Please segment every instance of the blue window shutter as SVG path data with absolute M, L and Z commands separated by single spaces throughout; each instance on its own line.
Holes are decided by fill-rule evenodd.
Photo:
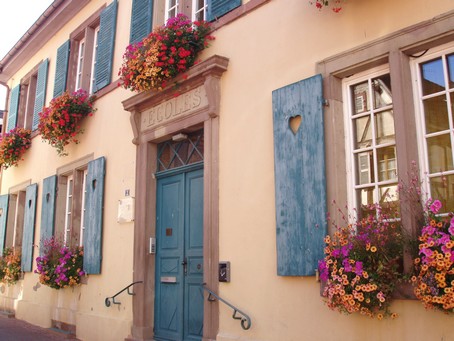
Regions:
M 50 62 L 46 58 L 40 65 L 38 69 L 35 102 L 34 107 L 33 120 L 33 124 L 32 129 L 35 130 L 38 128 L 39 120 L 39 114 L 42 110 L 44 106 L 47 86 L 48 63 Z
M 19 84 L 12 89 L 10 94 L 9 111 L 8 115 L 6 132 L 8 132 L 16 126 L 18 113 L 19 106 L 20 88 L 20 84 Z
M 132 7 L 131 21 L 130 38 L 130 44 L 135 43 L 140 41 L 150 33 L 152 29 L 153 2 L 152 0 L 151 0 L 133 0 Z
M 212 21 L 224 15 L 230 11 L 240 6 L 241 4 L 241 0 L 208 0 L 207 11 L 207 21 Z
M 110 84 L 113 64 L 113 57 L 115 37 L 117 10 L 118 5 L 116 0 L 115 0 L 101 12 L 100 19 L 100 27 L 98 39 L 98 46 L 96 58 L 95 81 L 95 87 L 94 91 L 97 91 Z
M 70 50 L 70 41 L 68 40 L 60 46 L 57 51 L 56 64 L 55 78 L 54 83 L 53 98 L 57 97 L 61 95 L 65 92 L 66 88 L 68 70 L 68 66 Z
M 55 223 L 55 211 L 56 199 L 57 177 L 58 176 L 54 175 L 44 179 L 43 182 L 42 205 L 41 212 L 40 237 L 40 241 L 42 242 L 47 239 L 49 239 L 54 235 Z
M 103 211 L 105 164 L 105 158 L 101 157 L 88 163 L 87 177 L 86 182 L 85 212 L 84 219 L 84 226 L 85 228 L 83 237 L 84 255 L 84 272 L 91 274 L 97 274 L 101 273 L 102 247 L 102 237 Z
M 0 198 L 0 254 L 1 256 L 5 247 L 6 231 L 7 223 L 8 209 L 9 195 L 5 194 L 7 195 L 1 195 Z
M 314 275 L 318 262 L 324 255 L 324 237 L 326 233 L 326 189 L 325 172 L 322 79 L 320 75 L 312 77 L 276 90 L 272 92 L 273 112 L 275 173 L 275 192 L 277 243 L 277 268 L 278 275 L 287 276 L 307 276 Z
M 27 272 L 33 271 L 32 270 L 34 239 L 36 210 L 37 184 L 32 184 L 26 187 L 26 196 L 24 214 L 23 238 L 22 241 L 22 252 L 21 265 L 22 271 Z

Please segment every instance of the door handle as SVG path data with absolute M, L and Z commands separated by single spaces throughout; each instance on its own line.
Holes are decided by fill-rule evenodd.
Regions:
M 187 259 L 185 256 L 181 264 L 183 265 L 184 276 L 185 275 L 187 275 L 187 263 L 188 265 L 187 260 Z

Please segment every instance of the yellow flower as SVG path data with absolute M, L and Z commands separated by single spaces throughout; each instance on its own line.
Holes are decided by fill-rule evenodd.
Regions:
M 377 249 L 375 246 L 371 246 L 370 251 L 374 253 L 375 251 L 376 253 Z
M 378 315 L 377 313 L 377 318 L 378 320 L 382 320 L 383 318 L 383 314 L 379 313 Z

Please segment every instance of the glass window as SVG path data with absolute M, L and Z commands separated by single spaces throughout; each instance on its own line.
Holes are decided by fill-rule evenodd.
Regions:
M 205 20 L 206 16 L 206 8 L 207 10 L 206 0 L 193 0 L 192 5 L 193 10 L 192 11 L 192 20 L 195 21 L 200 21 Z
M 85 39 L 84 39 L 79 42 L 79 47 L 77 65 L 76 85 L 76 89 L 80 89 L 82 86 L 82 73 L 84 57 L 85 43 Z
M 445 46 L 433 52 L 414 61 L 417 83 L 416 96 L 419 103 L 417 110 L 419 118 L 418 132 L 422 152 L 420 156 L 422 161 L 422 174 L 427 175 L 428 179 L 424 183 L 428 196 L 443 201 L 443 212 L 454 211 L 454 157 L 453 153 L 454 139 L 454 48 Z
M 91 95 L 94 91 L 96 79 L 95 77 L 96 65 L 97 54 L 98 46 L 99 26 L 94 30 L 94 39 L 92 56 L 93 56 L 91 65 L 90 82 L 90 87 L 89 92 Z
M 346 93 L 350 95 L 347 99 L 349 114 L 346 118 L 347 130 L 350 136 L 349 147 L 349 156 L 351 167 L 352 199 L 352 204 L 360 214 L 365 214 L 369 210 L 367 206 L 377 203 L 393 202 L 397 200 L 397 158 L 395 134 L 393 106 L 390 75 L 386 69 L 362 75 L 345 83 Z

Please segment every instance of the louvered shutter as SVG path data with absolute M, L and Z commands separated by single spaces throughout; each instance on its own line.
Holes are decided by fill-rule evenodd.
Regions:
M 118 5 L 116 0 L 114 1 L 102 11 L 100 17 L 100 28 L 98 38 L 98 46 L 96 58 L 95 77 L 95 85 L 94 90 L 95 92 L 110 84 L 113 64 L 113 57 L 115 37 L 117 10 Z
M 68 70 L 68 66 L 70 50 L 70 41 L 68 40 L 60 46 L 57 51 L 56 66 L 54 85 L 53 98 L 57 97 L 61 95 L 65 92 L 66 88 Z
M 9 195 L 5 194 L 7 195 L 1 195 L 0 198 L 0 255 L 2 255 L 5 247 L 6 234 L 7 222 L 8 211 Z
M 326 233 L 326 188 L 325 173 L 322 83 L 322 77 L 318 75 L 273 91 L 272 97 L 273 107 L 275 173 L 275 192 L 277 243 L 277 268 L 278 275 L 287 276 L 305 276 L 314 275 L 319 260 L 323 258 L 324 252 L 324 237 Z
M 84 257 L 84 272 L 91 274 L 97 274 L 101 273 L 102 248 L 102 235 L 103 215 L 104 203 L 103 205 L 104 195 L 105 158 L 101 157 L 88 163 L 87 177 L 86 182 L 86 188 L 84 223 L 85 230 L 83 235 Z
M 49 239 L 54 235 L 55 223 L 55 211 L 56 199 L 57 177 L 58 176 L 54 175 L 44 179 L 43 184 L 41 216 L 40 233 L 40 242 Z
M 39 120 L 39 114 L 42 110 L 44 106 L 47 86 L 48 65 L 49 60 L 47 59 L 40 64 L 38 70 L 35 101 L 34 107 L 33 120 L 33 124 L 32 129 L 35 130 L 38 128 Z
M 208 0 L 207 9 L 207 21 L 212 21 L 224 15 L 230 11 L 240 6 L 241 4 L 241 0 Z
M 23 235 L 22 244 L 22 252 L 21 265 L 22 271 L 27 272 L 31 272 L 32 270 L 33 256 L 34 240 L 36 209 L 37 188 L 37 184 L 32 184 L 26 187 L 26 193 L 25 201 L 24 218 Z
M 153 0 L 133 0 L 132 7 L 131 21 L 130 38 L 130 44 L 135 43 L 140 41 L 150 33 L 152 29 L 152 22 L 153 4 Z
M 7 121 L 7 125 L 6 132 L 8 132 L 14 128 L 16 127 L 18 112 L 19 106 L 20 88 L 20 84 L 19 84 L 12 89 L 10 95 L 9 109 Z

